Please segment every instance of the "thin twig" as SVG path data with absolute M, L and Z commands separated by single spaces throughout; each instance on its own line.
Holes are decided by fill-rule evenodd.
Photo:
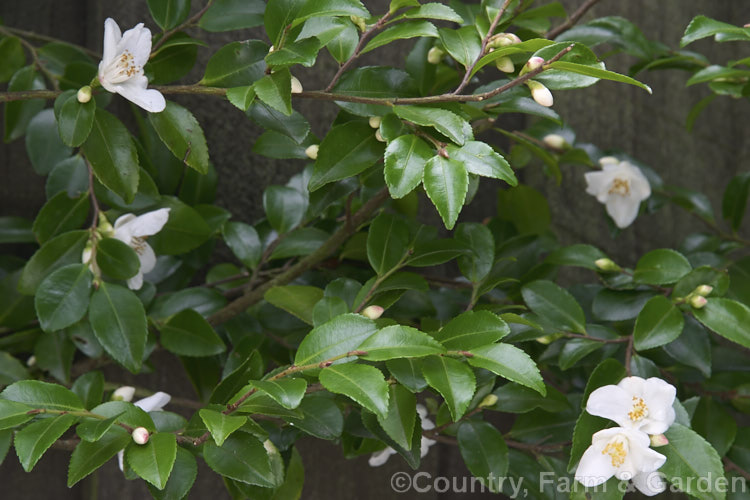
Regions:
M 34 62 L 34 65 L 42 72 L 52 85 L 54 90 L 59 91 L 59 83 L 55 75 L 46 68 L 39 58 L 37 48 L 22 37 L 16 37 L 19 41 L 27 50 L 31 56 Z M 12 32 L 3 27 L 0 27 L 0 34 L 4 34 L 6 36 L 14 36 Z
M 750 481 L 750 473 L 746 471 L 727 457 L 724 457 L 723 460 L 726 470 L 733 470 L 743 476 L 746 480 Z
M 83 46 L 77 45 L 67 41 L 62 41 L 53 37 L 33 32 L 7 26 L 3 28 L 16 36 L 33 40 L 51 43 L 63 43 L 74 47 L 84 52 L 88 55 L 95 59 L 101 59 L 101 54 L 94 51 Z
M 587 11 L 601 0 L 587 0 L 563 23 L 547 32 L 544 36 L 546 38 L 552 40 L 576 24 Z
M 208 0 L 202 9 L 200 10 L 194 15 L 179 25 L 165 32 L 152 48 L 152 56 L 156 53 L 159 48 L 176 32 L 190 26 L 201 18 L 212 4 L 214 0 Z
M 634 339 L 633 335 L 627 336 L 628 342 L 626 347 L 625 358 L 625 367 L 627 375 L 631 377 L 631 361 L 634 349 L 633 343 Z

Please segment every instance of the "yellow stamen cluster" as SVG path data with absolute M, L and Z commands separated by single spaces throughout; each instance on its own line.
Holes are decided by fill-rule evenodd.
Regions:
M 627 456 L 627 451 L 625 447 L 623 440 L 619 438 L 615 438 L 614 440 L 608 443 L 601 453 L 604 455 L 610 455 L 611 463 L 613 467 L 619 467 L 623 465 Z
M 608 192 L 610 194 L 616 194 L 626 196 L 629 194 L 630 190 L 629 180 L 619 178 L 615 178 Z
M 638 397 L 633 397 L 633 409 L 627 414 L 631 421 L 636 422 L 640 421 L 648 416 L 648 408 L 643 399 Z
M 131 243 L 130 245 L 135 251 L 138 255 L 142 255 L 145 250 L 146 244 L 146 237 L 135 237 L 135 236 L 131 238 Z

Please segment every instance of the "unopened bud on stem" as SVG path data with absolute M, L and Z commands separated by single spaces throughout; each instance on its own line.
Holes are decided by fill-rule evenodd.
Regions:
M 87 85 L 87 86 L 82 87 L 78 90 L 77 94 L 77 98 L 78 102 L 82 103 L 86 103 L 90 101 L 92 97 L 92 91 L 91 87 Z
M 132 431 L 131 435 L 134 442 L 139 445 L 143 445 L 147 443 L 150 437 L 149 432 L 146 428 L 142 427 L 137 427 Z
M 621 270 L 620 266 L 615 263 L 615 262 L 608 258 L 600 258 L 602 259 L 597 259 L 594 263 L 596 267 L 602 271 L 609 272 L 615 272 Z
M 313 160 L 316 160 L 318 156 L 319 149 L 319 145 L 315 144 L 309 146 L 305 149 L 305 153 L 307 157 Z
M 292 76 L 291 79 L 291 93 L 294 94 L 298 94 L 303 92 L 303 88 L 301 83 L 296 77 Z
M 669 444 L 669 441 L 667 437 L 663 434 L 660 434 L 656 435 L 650 435 L 650 440 L 652 448 L 653 447 L 660 447 Z
M 384 312 L 384 308 L 376 305 L 372 305 L 367 307 L 362 311 L 362 315 L 372 320 L 380 318 Z
M 427 61 L 431 64 L 438 64 L 442 59 L 445 54 L 443 50 L 437 47 L 432 47 L 428 52 L 427 57 Z
M 479 407 L 488 407 L 493 406 L 497 403 L 498 399 L 498 397 L 494 394 L 488 394 L 488 395 L 484 397 L 482 401 L 480 402 Z
M 376 139 L 380 142 L 387 142 L 385 138 L 382 135 L 379 129 L 375 133 L 375 135 Z
M 695 294 L 699 296 L 706 297 L 713 291 L 713 287 L 709 285 L 704 284 L 697 287 L 696 288 L 693 292 Z
M 515 71 L 515 67 L 512 61 L 509 57 L 505 56 L 498 58 L 495 62 L 497 69 L 505 73 L 511 73 Z
M 553 97 L 551 93 L 548 88 L 541 83 L 533 80 L 530 80 L 525 83 L 530 89 L 532 96 L 532 98 L 539 104 L 546 107 L 551 107 L 553 104 Z
M 547 134 L 543 139 L 544 144 L 550 148 L 557 150 L 565 150 L 569 148 L 569 145 L 565 139 L 565 138 L 558 134 Z
M 699 309 L 705 307 L 708 301 L 705 297 L 698 295 L 693 295 L 689 300 L 690 305 L 694 308 Z
M 133 399 L 135 392 L 135 388 L 131 386 L 123 386 L 116 389 L 113 393 L 110 399 L 113 401 L 122 401 L 129 402 Z
M 371 116 L 369 119 L 369 123 L 370 127 L 374 129 L 378 129 L 380 126 L 382 120 L 380 116 Z
M 521 70 L 519 76 L 523 75 L 531 71 L 537 70 L 542 67 L 545 61 L 542 57 L 531 57 L 524 66 Z

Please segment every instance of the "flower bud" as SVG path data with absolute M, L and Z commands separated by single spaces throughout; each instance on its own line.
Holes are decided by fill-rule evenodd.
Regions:
M 305 153 L 307 157 L 313 160 L 316 160 L 318 155 L 319 149 L 319 145 L 315 144 L 309 146 L 305 149 Z
M 538 69 L 544 65 L 545 60 L 540 57 L 531 57 L 524 66 L 521 70 L 519 76 Z
M 380 116 L 371 116 L 369 119 L 369 123 L 370 127 L 374 129 L 378 129 L 380 126 L 382 120 Z
M 497 403 L 498 399 L 498 397 L 494 394 L 487 394 L 489 395 L 485 396 L 478 406 L 481 408 L 484 407 L 488 407 L 493 406 Z
M 651 446 L 655 448 L 667 445 L 669 442 L 668 438 L 663 434 L 659 434 L 657 435 L 650 435 L 650 440 Z
M 360 31 L 365 32 L 367 28 L 365 19 L 359 16 L 351 15 L 350 20 L 358 27 Z
M 550 148 L 557 150 L 565 150 L 569 148 L 569 145 L 565 139 L 565 138 L 558 134 L 547 134 L 543 139 L 544 144 Z
M 382 135 L 379 129 L 375 132 L 375 136 L 378 141 L 383 142 L 387 142 L 385 138 Z
M 92 240 L 88 240 L 82 253 L 81 260 L 82 264 L 87 264 L 92 261 L 93 253 L 93 249 L 94 245 Z
M 693 292 L 695 294 L 699 296 L 705 297 L 709 295 L 713 290 L 713 287 L 709 285 L 704 284 L 697 287 L 696 288 Z
M 292 76 L 291 79 L 291 93 L 294 94 L 298 94 L 303 92 L 303 88 L 301 83 L 296 77 Z
M 689 300 L 690 305 L 694 308 L 699 309 L 704 308 L 707 303 L 708 302 L 706 298 L 702 296 L 698 295 L 693 295 Z
M 620 163 L 620 160 L 613 156 L 605 156 L 599 159 L 599 164 L 603 167 L 609 165 L 616 165 Z
M 509 57 L 505 56 L 497 59 L 495 62 L 497 69 L 505 73 L 511 73 L 515 71 L 514 65 L 512 61 Z
M 92 91 L 91 87 L 87 85 L 87 86 L 82 87 L 78 90 L 77 94 L 77 98 L 78 102 L 82 103 L 86 103 L 90 101 L 92 97 Z
M 114 237 L 114 229 L 112 225 L 108 220 L 106 216 L 103 212 L 99 212 L 99 216 L 98 221 L 97 230 L 100 235 L 104 237 Z
M 487 47 L 493 49 L 497 48 L 504 47 L 516 44 L 521 43 L 521 39 L 516 35 L 512 33 L 501 33 L 492 36 L 488 42 Z
M 134 442 L 139 445 L 143 445 L 147 443 L 150 437 L 149 432 L 146 428 L 142 427 L 137 427 L 132 431 L 131 435 Z
M 533 99 L 539 104 L 546 107 L 551 107 L 553 104 L 553 97 L 551 93 L 548 88 L 541 83 L 533 80 L 530 80 L 525 83 L 529 88 L 531 92 Z
M 615 262 L 608 258 L 603 258 L 597 259 L 594 263 L 597 268 L 602 271 L 609 272 L 615 272 L 621 270 L 620 266 L 615 263 Z
M 37 359 L 35 355 L 31 355 L 27 360 L 26 363 L 27 367 L 31 367 L 30 368 L 36 365 L 37 363 Z
M 112 401 L 122 401 L 129 402 L 133 399 L 135 392 L 135 388 L 131 386 L 121 386 L 114 391 L 110 399 Z
M 445 53 L 443 50 L 437 47 L 432 47 L 428 52 L 427 57 L 427 61 L 431 64 L 438 64 L 442 59 Z
M 555 340 L 556 340 L 555 336 L 551 335 L 545 335 L 535 339 L 535 341 L 543 345 L 548 345 L 554 341 Z
M 384 312 L 384 308 L 376 305 L 372 305 L 367 307 L 362 311 L 362 315 L 372 320 L 380 318 Z

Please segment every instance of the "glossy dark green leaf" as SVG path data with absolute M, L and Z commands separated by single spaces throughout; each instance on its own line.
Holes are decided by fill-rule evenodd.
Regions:
M 7 36 L 0 39 L 0 60 L 4 61 L 3 66 L 0 70 L 0 83 L 4 83 L 10 80 L 13 74 L 23 66 L 25 62 L 25 54 L 19 38 Z
M 81 256 L 86 242 L 91 234 L 87 231 L 81 230 L 64 233 L 48 241 L 33 255 L 24 268 L 18 284 L 19 291 L 24 294 L 33 295 L 44 278 L 57 269 L 66 265 L 81 262 Z
M 316 287 L 301 285 L 288 285 L 270 288 L 264 295 L 264 299 L 275 306 L 292 314 L 308 324 L 313 324 L 313 308 L 323 297 L 323 290 Z
M 307 382 L 301 378 L 285 378 L 276 380 L 253 381 L 252 384 L 260 390 L 264 392 L 284 407 L 290 409 L 294 409 L 299 406 L 306 392 Z
M 537 280 L 522 287 L 522 294 L 526 303 L 533 312 L 549 320 L 559 329 L 585 334 L 585 319 L 582 309 L 571 294 L 554 283 L 546 280 Z
M 467 410 L 476 389 L 476 379 L 472 370 L 464 363 L 455 359 L 441 356 L 431 356 L 422 361 L 422 368 L 423 374 L 428 384 L 442 395 L 450 411 L 451 418 L 454 422 L 461 418 Z
M 405 449 L 410 448 L 415 425 L 416 413 L 416 396 L 403 386 L 397 384 L 390 386 L 390 391 L 388 413 L 384 416 L 378 416 L 378 422 L 385 432 L 401 447 Z
M 68 196 L 67 192 L 61 191 L 49 199 L 40 210 L 34 222 L 33 230 L 38 242 L 43 243 L 62 233 L 80 228 L 85 222 L 88 216 L 90 201 L 87 192 L 72 198 Z
M 724 472 L 721 460 L 715 449 L 696 432 L 679 424 L 673 424 L 665 434 L 670 443 L 665 446 L 659 448 L 659 452 L 668 458 L 660 470 L 668 477 L 678 481 L 681 489 L 692 496 L 704 500 L 720 500 L 725 498 L 726 494 L 717 484 L 709 480 L 707 486 L 698 487 L 698 483 L 702 485 L 706 482 L 697 480 L 703 477 L 711 477 L 718 478 L 723 476 Z
M 691 423 L 692 429 L 699 433 L 707 440 L 720 456 L 724 456 L 730 449 L 737 435 L 737 423 L 733 415 L 726 410 L 723 406 L 713 399 L 709 397 L 701 397 L 699 402 L 692 416 Z
M 446 148 L 450 157 L 463 163 L 468 172 L 475 175 L 503 180 L 512 186 L 516 186 L 518 182 L 512 169 L 507 161 L 491 147 L 485 143 L 477 141 L 468 141 L 460 148 L 450 145 Z
M 283 234 L 288 232 L 293 229 L 301 223 L 307 210 L 308 202 L 307 197 L 295 189 L 284 186 L 270 186 L 264 191 L 263 198 L 263 205 L 268 221 L 271 225 L 278 233 Z
M 63 143 L 58 132 L 58 126 L 53 109 L 46 109 L 36 114 L 28 123 L 25 140 L 27 154 L 35 171 L 42 175 L 47 175 L 57 163 L 71 156 L 72 149 Z
M 31 243 L 35 242 L 35 237 L 32 228 L 32 222 L 22 217 L 10 216 L 2 216 L 0 219 L 0 243 Z
M 386 366 L 393 377 L 401 384 L 412 392 L 415 393 L 423 391 L 428 385 L 422 373 L 422 361 L 418 359 L 398 358 L 387 360 Z
M 693 315 L 704 325 L 716 333 L 745 347 L 750 347 L 750 308 L 744 304 L 730 299 L 718 298 L 709 298 L 707 304 L 702 309 L 693 309 Z
M 455 239 L 463 244 L 471 252 L 458 258 L 458 264 L 462 274 L 473 283 L 478 283 L 486 277 L 490 272 L 494 263 L 495 257 L 495 242 L 492 233 L 485 225 L 477 223 L 462 223 L 457 226 L 455 233 Z
M 465 421 L 459 426 L 457 436 L 459 449 L 466 465 L 472 474 L 488 486 L 491 491 L 497 491 L 498 485 L 498 478 L 506 477 L 509 463 L 507 446 L 500 432 L 491 423 L 480 421 Z
M 445 109 L 413 106 L 393 106 L 393 112 L 404 120 L 420 125 L 433 127 L 439 132 L 444 135 L 457 144 L 462 145 L 467 141 L 473 140 L 473 132 L 471 127 L 467 121 L 458 115 Z
M 25 427 L 15 435 L 14 444 L 20 463 L 26 472 L 30 472 L 41 457 L 49 448 L 79 417 L 67 414 L 63 414 L 52 418 L 43 419 L 32 423 Z
M 263 14 L 266 6 L 262 0 L 215 0 L 206 12 L 201 18 L 198 25 L 201 29 L 212 32 L 220 32 L 254 27 L 263 24 Z
M 355 16 L 367 18 L 371 16 L 359 0 L 319 0 L 313 3 L 305 3 L 295 17 L 292 26 L 295 26 L 308 19 L 314 17 L 345 16 Z
M 64 99 L 57 117 L 57 127 L 59 131 L 59 135 L 63 143 L 69 146 L 74 147 L 79 146 L 85 142 L 92 128 L 96 109 L 96 103 L 93 99 L 86 103 L 80 103 L 75 92 L 71 92 L 70 95 L 63 94 L 57 99 Z
M 408 225 L 400 218 L 390 214 L 382 213 L 370 225 L 367 238 L 367 254 L 370 264 L 375 272 L 381 276 L 397 267 L 407 253 L 411 238 Z
M 489 370 L 502 377 L 535 390 L 542 395 L 546 395 L 546 388 L 538 368 L 530 356 L 520 349 L 509 344 L 498 343 L 470 349 L 472 355 L 466 359 L 473 366 Z
M 185 309 L 168 320 L 161 330 L 160 342 L 169 351 L 182 356 L 210 356 L 218 354 L 226 350 L 225 344 L 201 314 L 192 309 Z
M 546 197 L 534 188 L 523 184 L 506 190 L 498 191 L 498 215 L 500 219 L 511 221 L 520 234 L 542 234 L 548 230 L 551 220 L 550 209 Z
M 174 464 L 168 481 L 163 489 L 159 490 L 148 482 L 147 486 L 152 496 L 159 500 L 175 500 L 185 498 L 193 485 L 197 475 L 197 465 L 196 460 L 192 454 L 184 448 L 178 446 Z
M 97 264 L 105 274 L 115 279 L 124 280 L 133 277 L 139 270 L 141 264 L 137 252 L 127 244 L 115 238 L 105 238 L 97 243 L 96 251 L 95 255 Z
M 382 372 L 373 366 L 353 363 L 334 365 L 323 369 L 319 375 L 320 382 L 328 391 L 346 396 L 381 417 L 385 417 L 388 411 L 389 389 Z
M 303 40 L 288 44 L 281 48 L 270 53 L 266 57 L 266 61 L 269 66 L 276 67 L 285 67 L 298 64 L 308 67 L 314 66 L 321 45 L 320 41 L 314 37 L 303 39 Z
M 267 45 L 257 40 L 248 40 L 243 42 L 233 42 L 221 48 L 212 56 L 207 65 L 205 74 L 201 82 L 205 86 L 236 87 L 252 84 L 263 76 L 265 68 L 264 58 L 269 50 Z
M 477 60 L 481 52 L 481 41 L 474 26 L 466 26 L 458 29 L 453 29 L 443 28 L 439 30 L 440 38 L 444 47 L 451 56 L 462 65 L 467 68 Z
M 145 312 L 142 304 L 133 292 L 120 286 L 103 282 L 92 296 L 89 307 L 89 320 L 97 338 L 109 355 L 133 373 L 140 371 L 148 332 Z
M 268 455 L 262 443 L 252 436 L 243 432 L 237 432 L 229 436 L 221 447 L 209 442 L 204 445 L 204 458 L 209 467 L 219 474 L 226 477 L 249 484 L 272 488 L 276 486 Z
M 355 349 L 369 337 L 377 331 L 374 322 L 358 314 L 345 314 L 334 318 L 330 321 L 312 330 L 300 344 L 296 354 L 294 363 L 298 366 L 322 362 L 333 357 L 345 354 Z
M 83 419 L 76 428 L 76 432 L 81 439 L 86 441 L 93 442 L 97 441 L 102 438 L 103 435 L 112 428 L 120 416 L 120 413 L 111 417 L 102 420 L 93 418 L 89 419 Z
M 338 438 L 342 433 L 344 425 L 344 418 L 342 412 L 333 400 L 325 397 L 315 397 L 314 395 L 303 399 L 298 409 L 303 415 L 297 418 L 285 418 L 292 426 L 297 428 L 306 433 L 321 439 L 331 440 Z
M 199 47 L 205 44 L 199 40 L 193 38 L 182 32 L 177 32 L 155 52 L 144 69 L 149 76 L 152 85 L 162 85 L 176 81 L 188 74 L 193 67 L 196 61 Z
M 510 328 L 500 317 L 489 311 L 468 311 L 457 316 L 432 335 L 448 349 L 459 350 L 468 350 L 478 347 L 492 344 L 510 333 Z
M 196 248 L 208 240 L 212 233 L 212 230 L 198 211 L 176 198 L 163 197 L 162 201 L 164 208 L 170 208 L 169 217 L 167 222 L 160 232 L 153 236 L 149 237 L 148 242 L 153 248 L 156 254 L 162 254 L 173 255 L 187 252 Z
M 179 105 L 168 101 L 165 110 L 159 113 L 148 113 L 148 119 L 161 139 L 175 157 L 202 174 L 207 174 L 209 160 L 205 137 L 200 125 L 190 111 Z
M 546 257 L 546 262 L 557 265 L 566 266 L 573 266 L 582 267 L 593 270 L 597 270 L 595 261 L 602 258 L 606 258 L 605 254 L 597 248 L 593 246 L 584 244 L 577 244 L 561 248 L 553 252 Z
M 412 97 L 417 95 L 416 83 L 408 73 L 399 68 L 377 67 L 370 67 L 358 68 L 345 73 L 332 91 L 338 94 L 361 97 L 381 97 L 385 96 L 404 97 Z M 392 111 L 392 107 L 380 105 L 340 102 L 336 102 L 339 106 L 351 113 L 361 116 L 382 116 Z
M 430 199 L 437 209 L 447 229 L 453 228 L 465 201 L 468 190 L 469 182 L 468 174 L 463 164 L 453 159 L 447 159 L 441 156 L 434 156 L 427 162 L 423 175 L 423 181 L 425 190 Z
M 68 470 L 67 486 L 71 487 L 96 470 L 123 449 L 130 443 L 132 438 L 125 430 L 118 427 L 114 427 L 96 442 L 81 441 L 73 452 Z
M 427 143 L 415 135 L 403 135 L 390 142 L 386 148 L 384 174 L 392 198 L 402 198 L 412 191 L 421 183 L 425 165 L 435 152 Z
M 262 251 L 260 239 L 255 228 L 247 224 L 240 222 L 228 222 L 224 224 L 222 231 L 225 241 L 235 255 L 243 264 L 252 269 L 257 266 L 261 256 Z
M 750 39 L 750 30 L 709 18 L 703 15 L 694 17 L 687 27 L 683 36 L 680 42 L 680 46 L 683 47 L 700 39 L 721 34 L 737 35 L 743 38 Z
M 79 411 L 84 409 L 83 404 L 76 394 L 61 385 L 32 380 L 22 380 L 6 387 L 0 394 L 0 398 L 25 404 L 33 408 L 40 408 L 64 411 Z
M 372 361 L 382 361 L 399 358 L 421 357 L 445 352 L 445 348 L 429 335 L 413 328 L 401 325 L 391 325 L 380 330 L 371 336 L 357 348 L 368 353 L 361 358 Z
M 43 109 L 45 105 L 45 101 L 40 99 L 32 99 L 7 102 L 4 107 L 4 138 L 5 142 L 10 142 L 20 137 L 24 134 L 29 123 L 34 116 Z M 40 90 L 45 88 L 44 81 L 40 74 L 35 71 L 33 66 L 26 66 L 15 72 L 9 82 L 7 89 L 9 91 Z
M 174 465 L 177 449 L 176 436 L 171 433 L 155 433 L 150 435 L 148 441 L 144 445 L 131 444 L 126 450 L 125 457 L 131 469 L 139 476 L 159 489 L 164 488 Z
M 32 419 L 34 415 L 27 413 L 34 407 L 19 403 L 5 399 L 0 399 L 0 430 L 10 429 L 26 422 Z
M 735 176 L 729 182 L 725 190 L 722 200 L 722 215 L 725 220 L 729 221 L 734 231 L 737 231 L 741 225 L 746 210 L 748 197 L 750 193 L 750 173 L 745 172 Z
M 85 264 L 73 264 L 61 268 L 51 274 L 43 280 L 35 297 L 35 307 L 42 329 L 48 332 L 59 330 L 76 323 L 84 316 L 88 308 L 93 275 Z
M 291 76 L 288 70 L 282 69 L 263 77 L 254 83 L 254 89 L 258 98 L 272 108 L 288 116 L 292 114 L 291 101 Z
M 165 31 L 174 27 L 185 20 L 190 11 L 190 0 L 148 0 L 148 7 L 152 17 L 157 24 Z
M 677 338 L 682 332 L 684 324 L 684 319 L 681 311 L 666 297 L 659 295 L 649 300 L 639 314 L 635 324 L 634 333 L 634 346 L 639 351 L 654 348 L 671 342 Z
M 369 41 L 361 53 L 365 53 L 400 39 L 408 39 L 418 37 L 428 37 L 435 38 L 439 37 L 437 28 L 431 23 L 427 21 L 409 21 L 393 25 L 379 33 Z
M 659 249 L 649 252 L 639 259 L 633 275 L 635 281 L 642 283 L 657 285 L 673 283 L 677 281 L 690 272 L 692 268 L 688 260 L 681 254 L 675 250 L 667 249 Z

